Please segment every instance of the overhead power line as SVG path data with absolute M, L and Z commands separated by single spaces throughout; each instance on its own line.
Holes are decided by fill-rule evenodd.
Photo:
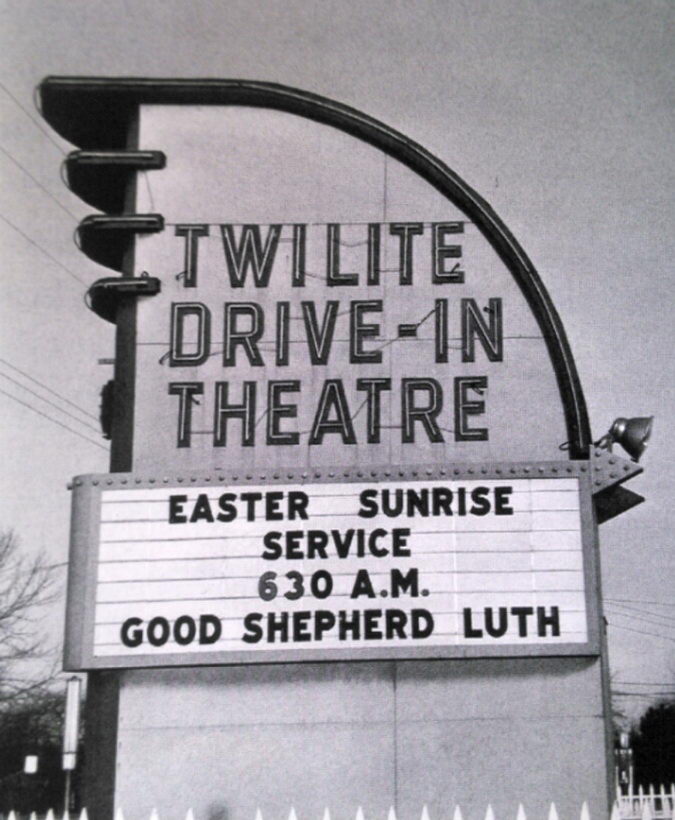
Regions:
M 87 283 L 61 262 L 53 256 L 34 240 L 26 234 L 3 215 L 0 213 L 0 219 L 21 236 L 30 244 L 39 250 L 48 258 L 61 268 L 66 273 L 72 278 L 83 285 L 87 286 Z
M 33 411 L 39 415 L 51 421 L 55 424 L 63 428 L 96 446 L 106 451 L 109 451 L 107 447 L 77 431 L 39 410 L 29 403 L 25 402 L 9 393 L 1 389 L 0 388 L 0 393 Z
M 662 698 L 669 698 L 675 695 L 675 690 L 671 692 L 647 692 L 643 693 L 627 692 L 616 690 L 611 690 L 612 696 L 629 697 L 644 698 L 652 700 Z
M 648 617 L 649 618 L 656 618 L 673 623 L 675 621 L 675 617 L 669 613 L 663 614 L 647 609 L 631 607 L 630 605 L 607 603 L 606 607 L 610 608 L 611 610 L 624 615 Z
M 45 398 L 38 393 L 23 385 L 17 380 L 1 372 L 0 376 L 8 380 L 13 384 L 26 391 L 37 398 L 41 401 L 46 403 L 60 412 L 82 425 L 87 429 L 96 433 L 100 433 L 99 429 L 85 422 L 67 410 L 60 407 L 55 403 Z
M 675 619 L 675 613 L 667 610 L 666 611 L 660 610 L 651 605 L 641 605 L 627 604 L 609 601 L 604 604 L 610 607 L 627 611 L 635 612 L 646 615 L 670 619 Z
M 607 597 L 603 599 L 607 602 L 624 603 L 647 604 L 651 604 L 668 607 L 675 607 L 675 603 L 671 602 L 666 602 L 654 600 L 636 599 L 614 598 Z
M 673 688 L 667 690 L 659 689 L 655 689 L 644 691 L 636 691 L 617 689 L 612 689 L 612 692 L 616 694 L 624 694 L 628 696 L 669 696 L 675 694 L 675 689 Z
M 79 411 L 91 419 L 98 422 L 97 416 L 85 410 L 78 405 L 22 370 L 5 359 L 0 357 L 0 363 L 5 365 L 48 392 Z
M 675 643 L 675 638 L 670 637 L 662 635 L 652 632 L 642 630 L 638 630 L 628 627 L 616 624 L 610 622 L 609 625 L 617 629 L 618 629 L 652 637 L 655 637 L 667 641 Z
M 650 609 L 635 607 L 629 605 L 619 604 L 615 604 L 610 602 L 605 605 L 620 614 L 635 616 L 638 615 L 651 618 L 655 618 L 672 623 L 675 622 L 675 615 L 667 614 L 663 614 Z
M 35 185 L 39 188 L 63 211 L 68 215 L 77 221 L 79 221 L 77 215 L 72 212 L 27 169 L 6 149 L 0 144 L 0 151 L 16 166 L 26 175 L 32 180 Z
M 667 611 L 659 610 L 658 605 L 650 604 L 637 604 L 620 602 L 618 601 L 606 600 L 605 603 L 609 606 L 619 607 L 623 609 L 651 614 L 659 615 L 660 617 L 675 618 L 675 613 Z
M 648 618 L 641 617 L 632 613 L 625 613 L 617 611 L 610 613 L 612 617 L 625 617 L 631 619 L 632 621 L 636 621 L 659 627 L 668 630 L 675 629 L 673 625 Z
M 48 131 L 44 128 L 40 122 L 35 119 L 32 115 L 22 104 L 17 98 L 7 87 L 4 83 L 0 82 L 0 87 L 7 95 L 21 110 L 26 116 L 57 149 L 65 157 L 66 152 L 56 141 Z

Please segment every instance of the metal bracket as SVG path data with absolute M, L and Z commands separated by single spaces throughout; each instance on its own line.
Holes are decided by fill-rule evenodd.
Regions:
M 107 321 L 114 323 L 116 322 L 117 309 L 121 301 L 132 297 L 157 295 L 161 290 L 161 282 L 158 278 L 149 276 L 135 277 L 107 277 L 97 280 L 88 290 L 89 307 L 99 316 Z
M 629 479 L 643 472 L 643 467 L 635 462 L 622 458 L 606 450 L 595 448 L 592 452 L 590 461 L 592 470 L 592 493 L 596 495 L 609 488 L 623 483 Z
M 594 496 L 595 507 L 598 524 L 601 524 L 625 512 L 642 503 L 646 498 L 621 486 L 614 486 Z
M 592 475 L 592 489 L 598 523 L 601 524 L 636 506 L 644 501 L 644 497 L 620 486 L 626 481 L 643 472 L 643 467 L 635 462 L 622 458 L 607 450 L 595 447 L 592 452 L 590 460 Z

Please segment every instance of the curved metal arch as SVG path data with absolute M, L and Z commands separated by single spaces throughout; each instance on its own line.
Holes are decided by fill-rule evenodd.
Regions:
M 140 104 L 244 105 L 281 110 L 335 127 L 380 149 L 410 168 L 461 209 L 498 253 L 520 287 L 542 331 L 557 379 L 566 421 L 570 458 L 588 458 L 591 437 L 585 401 L 576 368 L 561 320 L 534 266 L 515 238 L 487 202 L 451 169 L 421 146 L 390 127 L 350 107 L 311 93 L 276 84 L 246 80 L 48 77 L 40 85 L 41 111 L 49 123 L 63 136 L 85 149 L 125 148 L 128 124 Z

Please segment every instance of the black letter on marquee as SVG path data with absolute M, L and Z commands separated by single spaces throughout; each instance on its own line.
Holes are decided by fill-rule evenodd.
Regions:
M 297 406 L 293 404 L 285 404 L 281 402 L 281 394 L 285 392 L 300 392 L 300 380 L 291 380 L 287 381 L 269 381 L 268 388 L 267 445 L 297 445 L 299 441 L 299 432 L 284 432 L 279 429 L 279 422 L 281 418 L 297 418 Z
M 198 257 L 198 237 L 209 236 L 209 228 L 208 224 L 187 224 L 185 225 L 176 225 L 175 230 L 175 236 L 183 236 L 186 238 L 185 245 L 184 269 L 181 275 L 183 280 L 183 286 L 186 288 L 192 288 L 197 287 Z
M 177 448 L 189 448 L 191 444 L 192 403 L 197 403 L 194 396 L 203 394 L 203 382 L 174 382 L 168 384 L 168 393 L 171 395 L 178 395 L 179 399 L 177 443 Z
M 350 598 L 354 599 L 364 595 L 370 598 L 374 598 L 377 597 L 367 569 L 360 569 L 357 573 L 350 595 Z
M 472 612 L 471 608 L 463 608 L 463 618 L 464 636 L 467 638 L 477 639 L 483 637 L 483 630 L 473 627 L 472 622 Z
M 142 630 L 138 628 L 142 625 L 142 620 L 136 616 L 125 620 L 122 625 L 120 635 L 121 640 L 124 645 L 130 648 L 134 648 L 140 645 L 143 641 Z
M 218 641 L 222 633 L 222 624 L 220 618 L 214 615 L 206 614 L 199 617 L 199 644 L 212 644 Z
M 263 637 L 264 633 L 260 623 L 263 617 L 262 613 L 253 612 L 245 615 L 244 620 L 244 626 L 246 630 L 242 636 L 242 641 L 249 643 L 258 643 Z
M 519 607 L 511 607 L 511 614 L 515 616 L 518 620 L 518 633 L 520 637 L 526 637 L 528 633 L 528 627 L 527 622 L 529 616 L 534 614 L 534 608 L 521 606 Z
M 183 523 L 187 523 L 187 517 L 183 511 L 183 505 L 187 502 L 188 498 L 186 495 L 169 495 L 169 509 L 168 520 L 170 524 Z
M 178 617 L 175 622 L 173 630 L 175 642 L 181 645 L 189 645 L 194 639 L 196 634 L 197 626 L 195 620 L 190 616 L 184 615 Z M 183 627 L 187 627 L 184 631 Z
M 243 347 L 252 366 L 263 366 L 264 363 L 257 344 L 264 331 L 264 314 L 260 304 L 244 302 L 240 303 L 224 303 L 224 333 L 223 366 L 227 367 L 236 365 L 236 349 L 239 344 Z M 236 330 L 237 316 L 250 316 L 251 326 L 249 330 L 243 331 Z
M 434 632 L 435 623 L 432 615 L 427 609 L 413 609 L 410 614 L 411 616 L 411 637 L 416 638 L 425 638 L 430 636 Z
M 402 383 L 402 443 L 414 443 L 415 439 L 414 422 L 420 420 L 430 441 L 434 443 L 443 443 L 444 439 L 436 421 L 437 416 L 441 413 L 443 406 L 443 391 L 438 381 L 432 378 L 403 378 Z M 416 407 L 414 401 L 414 391 L 423 391 L 427 393 L 429 399 L 426 407 Z
M 501 298 L 490 298 L 486 311 L 489 316 L 489 322 L 485 321 L 482 313 L 475 300 L 468 298 L 462 298 L 461 306 L 462 362 L 475 362 L 475 338 L 478 337 L 490 362 L 499 362 L 503 360 L 503 337 L 502 304 Z
M 485 414 L 485 403 L 482 399 L 473 401 L 467 399 L 467 393 L 469 389 L 474 389 L 481 395 L 488 385 L 488 380 L 486 376 L 478 377 L 455 377 L 454 382 L 454 415 L 455 441 L 488 441 L 488 428 L 468 428 L 468 416 Z
M 363 349 L 363 342 L 364 338 L 378 337 L 380 329 L 379 324 L 367 323 L 362 322 L 363 314 L 369 312 L 382 312 L 382 300 L 350 301 L 350 363 L 374 362 L 378 363 L 382 361 L 382 351 L 377 349 L 367 351 Z
M 196 523 L 199 521 L 205 521 L 209 523 L 214 523 L 214 517 L 209 501 L 208 495 L 205 493 L 201 493 L 197 496 L 189 521 L 191 523 Z
M 344 444 L 356 444 L 356 438 L 343 385 L 341 379 L 325 380 L 309 439 L 309 445 L 322 444 L 324 435 L 328 433 L 336 433 L 340 435 Z M 334 408 L 336 416 L 335 420 L 330 420 L 329 416 Z
M 399 258 L 400 279 L 399 281 L 400 285 L 412 285 L 413 281 L 413 236 L 422 234 L 424 230 L 424 223 L 392 223 L 390 226 L 390 234 L 399 236 L 400 245 Z
M 340 273 L 340 224 L 327 224 L 327 276 L 326 280 L 328 286 L 354 286 L 358 285 L 358 274 L 352 273 Z
M 356 385 L 357 391 L 366 391 L 367 413 L 367 443 L 380 443 L 381 413 L 381 408 L 380 393 L 384 390 L 391 390 L 391 379 L 382 377 L 357 378 Z
M 227 421 L 231 418 L 239 418 L 242 422 L 242 446 L 253 446 L 255 437 L 256 381 L 244 381 L 243 386 L 243 401 L 240 405 L 228 404 L 229 382 L 215 382 L 214 436 L 213 447 L 227 446 Z
M 327 363 L 334 335 L 335 325 L 340 301 L 328 300 L 326 304 L 322 325 L 319 330 L 314 301 L 302 301 L 301 306 L 308 344 L 311 362 L 315 365 L 323 365 Z
M 538 606 L 537 613 L 538 635 L 544 638 L 547 634 L 547 628 L 550 627 L 552 636 L 560 636 L 559 607 L 553 605 L 550 610 L 550 615 L 546 615 L 546 607 Z
M 186 366 L 197 366 L 204 363 L 210 355 L 210 311 L 204 304 L 197 302 L 174 303 L 171 310 L 170 349 L 169 362 L 171 367 Z M 197 321 L 196 348 L 193 352 L 188 353 L 184 351 L 185 341 L 185 321 L 187 316 L 195 316 Z
M 237 247 L 234 231 L 234 226 L 229 224 L 220 225 L 231 288 L 242 288 L 245 284 L 248 267 L 252 267 L 255 286 L 259 288 L 268 286 L 282 227 L 278 224 L 270 225 L 264 247 L 261 240 L 260 225 L 243 225 L 239 244 Z
M 434 223 L 432 227 L 432 284 L 457 283 L 464 283 L 464 271 L 455 266 L 449 270 L 445 269 L 445 258 L 461 258 L 463 248 L 459 245 L 446 245 L 446 238 L 448 234 L 464 233 L 463 223 L 458 222 L 450 223 Z
M 508 622 L 507 607 L 498 607 L 499 622 L 496 626 L 494 622 L 494 609 L 491 607 L 485 607 L 484 611 L 485 631 L 492 637 L 499 638 L 506 634 L 508 627 Z
M 393 598 L 398 598 L 401 593 L 408 593 L 412 597 L 419 597 L 419 573 L 417 568 L 411 568 L 405 573 L 399 569 L 395 568 L 390 571 L 391 587 L 391 594 Z
M 514 515 L 514 510 L 510 503 L 511 501 L 510 496 L 513 491 L 513 486 L 497 486 L 494 491 L 495 501 L 495 515 Z

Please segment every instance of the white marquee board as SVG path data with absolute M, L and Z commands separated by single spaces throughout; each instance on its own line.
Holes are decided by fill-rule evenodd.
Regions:
M 331 477 L 292 473 L 243 477 L 144 481 L 127 474 L 82 477 L 75 482 L 72 562 L 81 569 L 73 575 L 70 592 L 68 668 L 347 659 L 589 653 L 595 651 L 591 595 L 595 571 L 589 549 L 590 498 L 584 464 L 387 471 L 335 471 Z

